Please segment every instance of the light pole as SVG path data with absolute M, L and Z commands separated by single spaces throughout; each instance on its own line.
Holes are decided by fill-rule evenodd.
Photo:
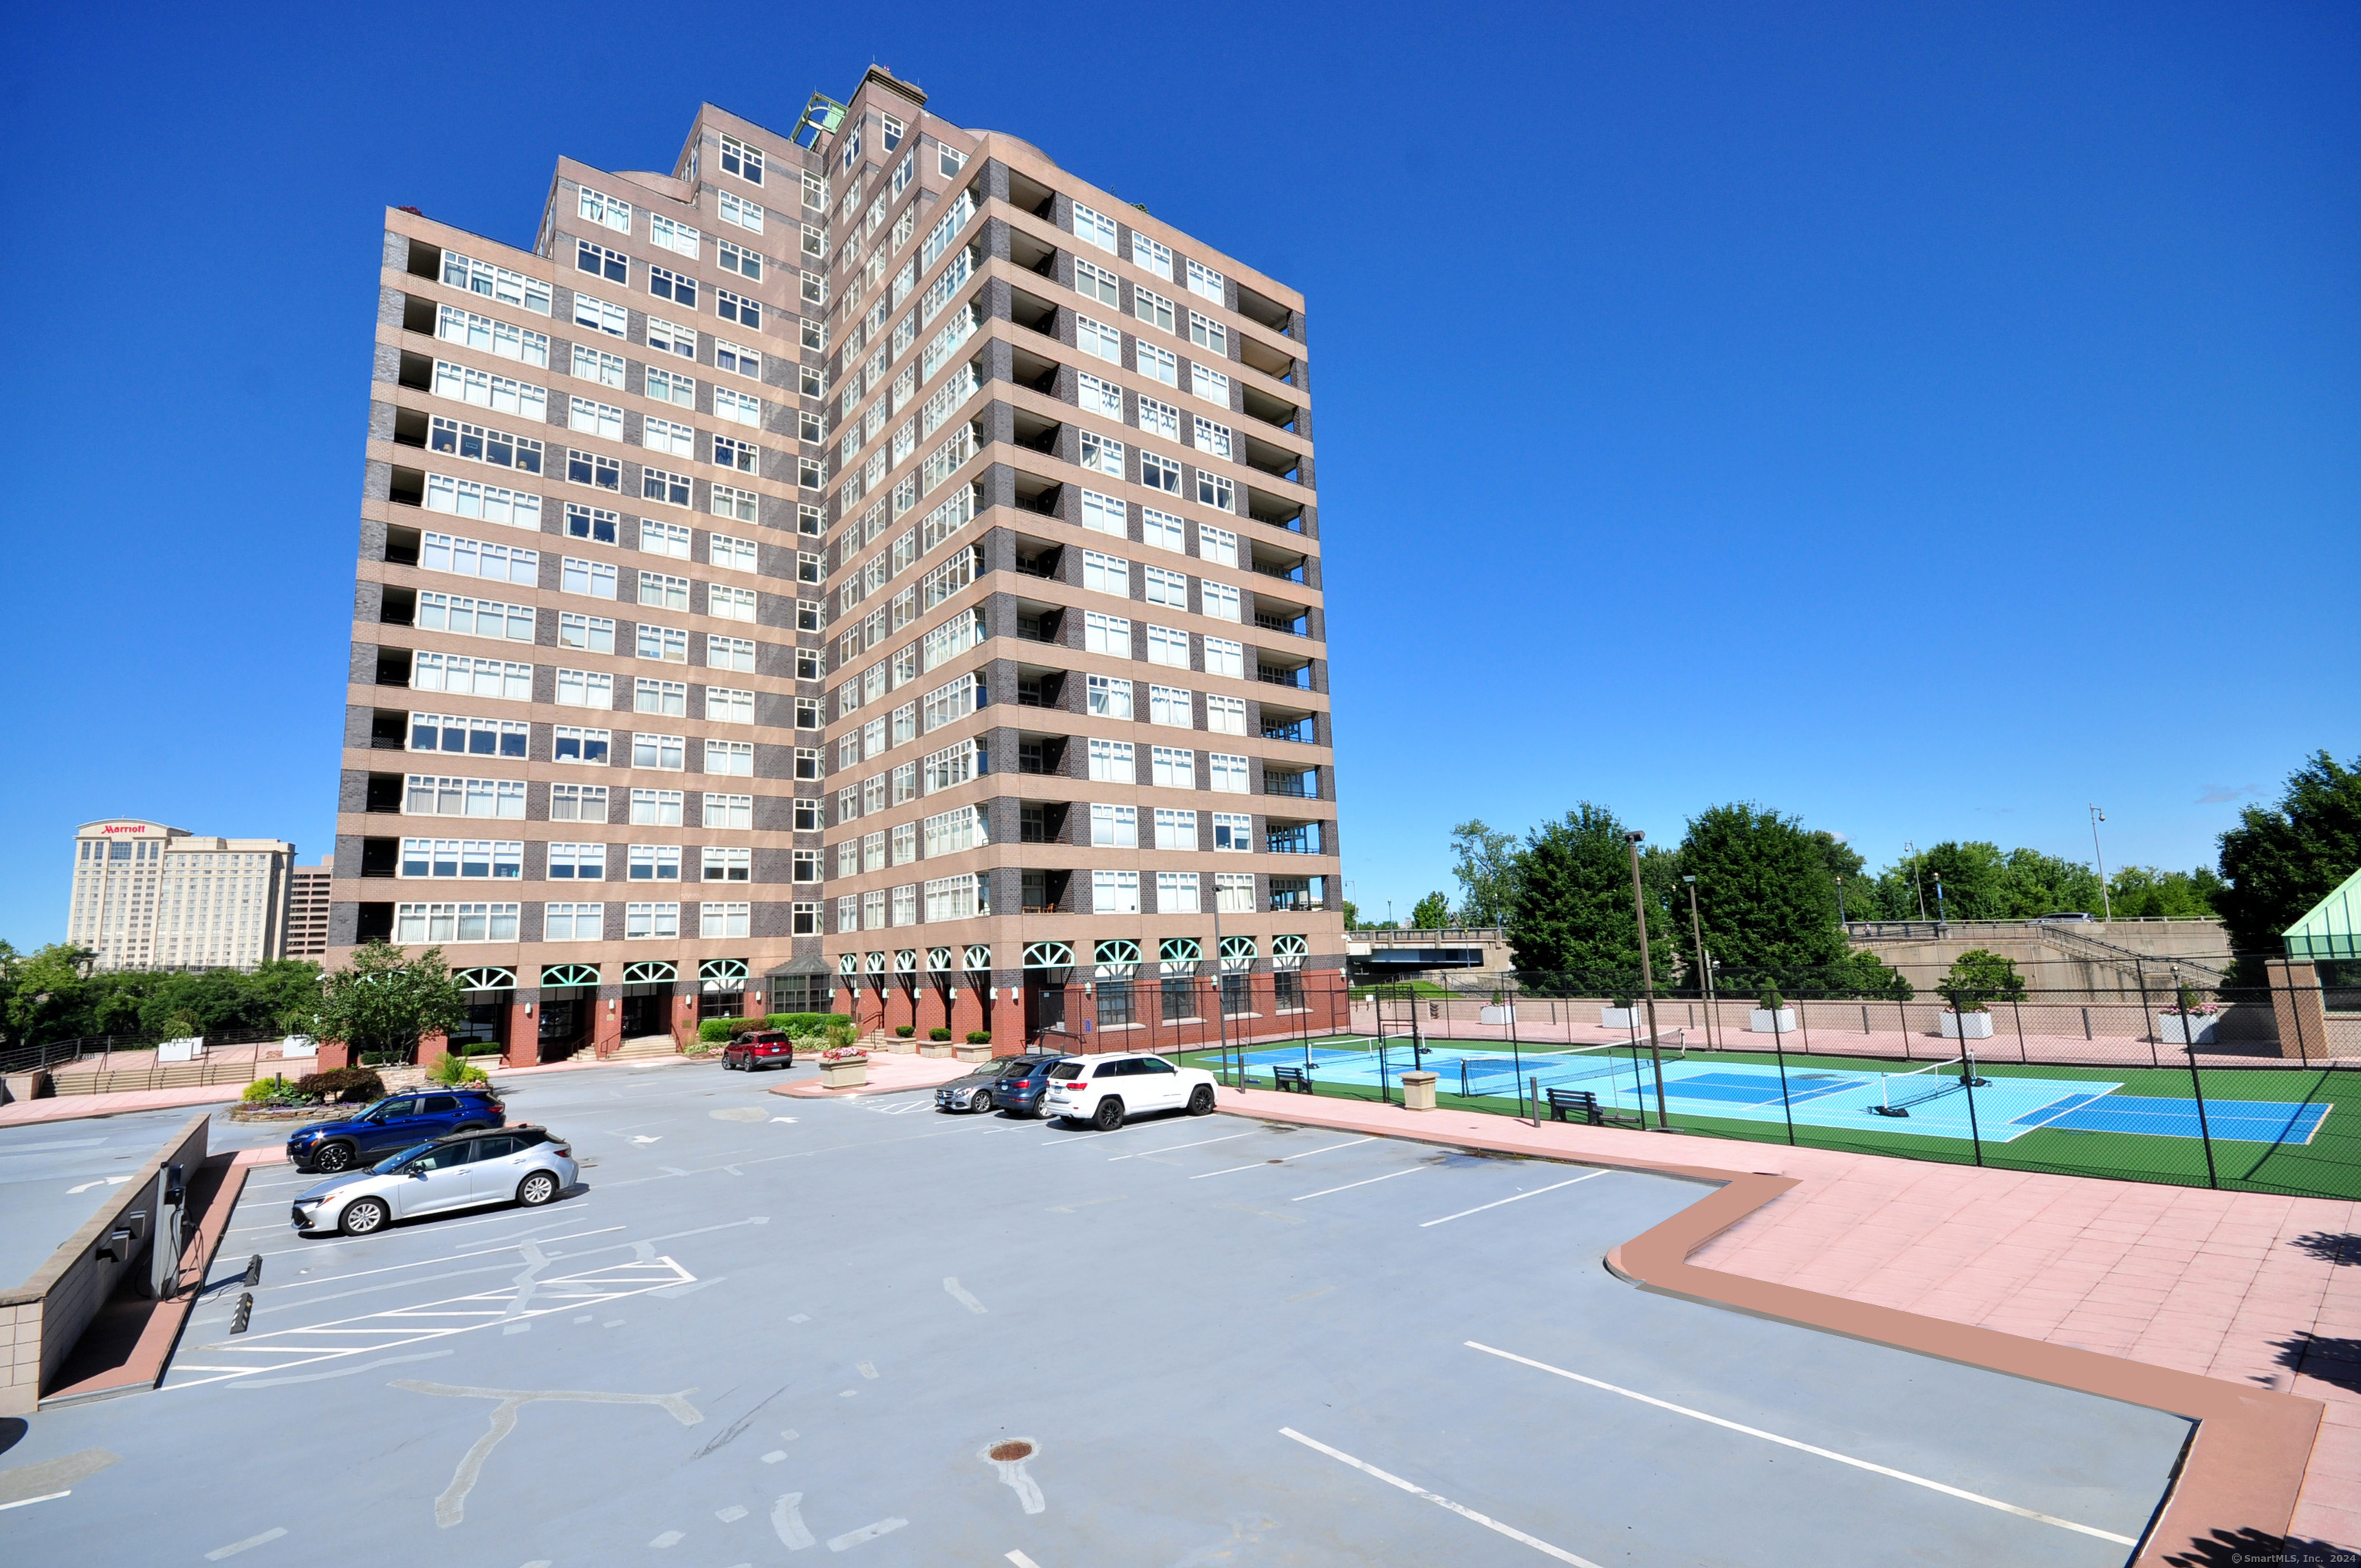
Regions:
M 1838 874 L 1835 878 L 1837 894 L 1839 905 L 1840 926 L 1849 927 L 1849 921 L 1846 915 L 1842 891 L 1843 877 Z
M 1653 980 L 1638 848 L 1645 833 L 1634 828 L 1624 833 L 1629 850 L 1634 891 L 1634 903 L 1642 972 L 1643 998 L 1648 1020 L 1649 1038 L 1658 1103 L 1660 1130 L 1669 1131 L 1653 992 Z
M 1699 993 L 1708 1005 L 1706 1019 L 1708 1046 L 1713 1042 L 1713 1011 L 1710 995 L 1709 976 L 1706 964 L 1696 890 L 1697 877 L 1693 874 L 1686 874 L 1681 879 L 1687 888 L 1692 915 L 1693 940 L 1697 954 Z
M 1924 887 L 1914 841 L 1905 841 L 1905 854 L 1912 863 L 1914 891 L 1916 896 L 1918 917 L 1923 922 L 1927 917 L 1924 904 Z
M 2112 921 L 2111 901 L 2097 827 L 2106 819 L 2103 809 L 2092 804 L 2089 807 L 2098 873 L 2102 887 L 2103 917 L 2110 925 Z
M 1938 936 L 1942 934 L 1947 926 L 1947 916 L 1942 885 L 1939 872 L 1932 873 L 1938 899 L 1937 927 Z

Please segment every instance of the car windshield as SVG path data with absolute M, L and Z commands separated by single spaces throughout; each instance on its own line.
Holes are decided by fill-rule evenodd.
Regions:
M 390 1156 L 372 1168 L 375 1174 L 391 1174 L 398 1170 L 410 1160 L 432 1149 L 434 1146 L 431 1142 L 409 1146 Z
M 1049 1078 L 1060 1080 L 1070 1080 L 1082 1076 L 1086 1069 L 1081 1061 L 1061 1060 L 1053 1065 L 1049 1071 Z

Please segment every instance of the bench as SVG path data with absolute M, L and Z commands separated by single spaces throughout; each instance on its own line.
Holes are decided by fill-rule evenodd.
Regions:
M 1555 1088 L 1544 1090 L 1553 1120 L 1562 1122 L 1568 1120 L 1568 1113 L 1575 1113 L 1583 1122 L 1592 1125 L 1646 1125 L 1645 1116 L 1607 1110 L 1600 1107 L 1593 1091 Z
M 1281 1091 L 1292 1091 L 1312 1095 L 1314 1091 L 1310 1068 L 1303 1067 L 1274 1066 L 1273 1070 L 1275 1089 Z

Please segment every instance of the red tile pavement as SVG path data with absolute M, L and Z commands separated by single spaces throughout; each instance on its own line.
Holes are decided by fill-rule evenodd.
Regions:
M 912 1053 L 872 1051 L 868 1057 L 868 1083 L 860 1088 L 831 1090 L 822 1087 L 817 1080 L 803 1080 L 774 1089 L 773 1093 L 800 1098 L 851 1097 L 906 1092 L 930 1088 L 969 1075 L 976 1068 L 950 1058 L 929 1058 Z
M 241 1083 L 86 1094 L 71 1094 L 35 1100 L 18 1100 L 0 1106 L 0 1126 L 118 1114 L 132 1112 L 236 1102 L 247 1086 Z
M 2307 1343 L 2361 1333 L 2361 1202 L 2216 1191 L 1926 1163 L 1832 1151 L 1554 1124 L 1534 1128 L 1511 1118 L 1447 1111 L 1422 1113 L 1355 1101 L 1224 1090 L 1222 1109 L 1446 1142 L 1460 1135 L 1561 1157 L 1674 1163 L 1784 1175 L 1799 1184 L 1697 1249 L 1688 1261 L 1700 1267 L 2315 1399 L 2327 1408 L 2291 1524 L 2297 1535 L 2361 1551 L 2361 1366 L 2300 1360 Z

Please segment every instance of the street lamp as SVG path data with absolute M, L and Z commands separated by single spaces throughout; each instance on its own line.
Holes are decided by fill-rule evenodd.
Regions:
M 1938 907 L 1937 921 L 1938 935 L 1942 932 L 1947 925 L 1943 890 L 1939 872 L 1932 873 L 1938 899 Z
M 1922 922 L 1927 918 L 1924 905 L 1924 888 L 1920 874 L 1920 867 L 1914 841 L 1905 841 L 1905 853 L 1912 864 L 1914 891 L 1916 896 L 1918 917 Z
M 2097 827 L 2106 820 L 2103 810 L 2093 804 L 2089 806 L 2098 873 L 2102 887 L 2103 916 L 2110 925 L 2112 921 L 2111 901 Z
M 1835 877 L 1836 889 L 1839 905 L 1840 926 L 1849 927 L 1849 921 L 1846 915 L 1842 891 L 1843 877 L 1839 874 Z
M 1642 977 L 1643 998 L 1648 1020 L 1649 1037 L 1659 1110 L 1659 1130 L 1669 1131 L 1653 987 L 1653 976 L 1639 858 L 1639 845 L 1645 834 L 1634 828 L 1624 833 L 1630 855 Z
M 1706 1024 L 1708 1046 L 1714 1042 L 1714 1011 L 1710 982 L 1711 975 L 1702 944 L 1701 925 L 1697 899 L 1697 876 L 1687 873 L 1681 879 L 1687 888 L 1691 906 L 1694 945 L 1697 955 L 1698 985 L 1700 997 L 1707 1002 Z

